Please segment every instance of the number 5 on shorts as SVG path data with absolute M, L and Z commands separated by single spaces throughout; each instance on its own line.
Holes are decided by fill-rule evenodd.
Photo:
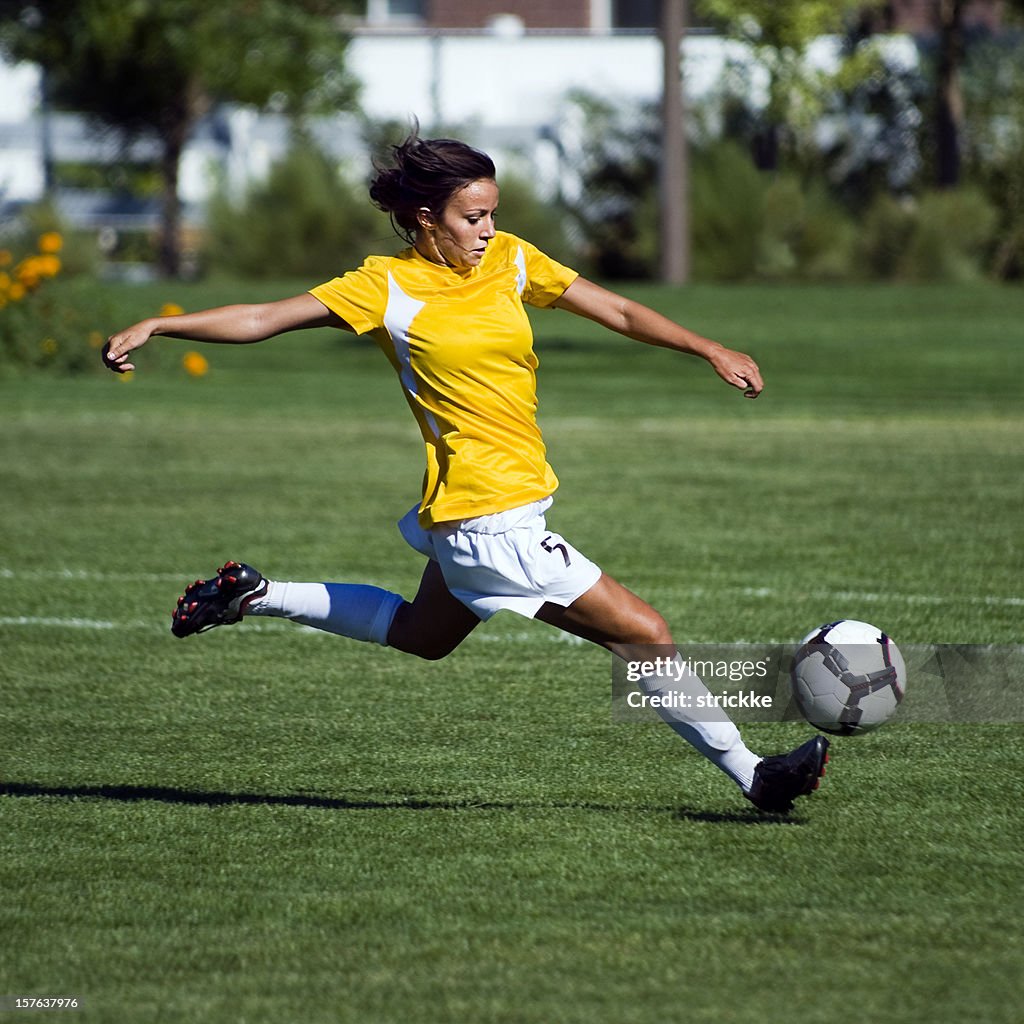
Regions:
M 570 558 L 566 547 L 563 543 L 549 544 L 552 538 L 550 534 L 540 542 L 543 549 L 549 553 L 560 552 L 563 558 L 566 567 L 570 567 Z

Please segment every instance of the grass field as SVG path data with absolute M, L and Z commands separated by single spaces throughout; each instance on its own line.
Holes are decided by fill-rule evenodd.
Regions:
M 422 567 L 392 526 L 417 495 L 421 447 L 389 367 L 371 346 L 325 332 L 237 349 L 206 347 L 212 370 L 193 380 L 180 367 L 187 343 L 160 340 L 142 353 L 136 378 L 36 379 L 0 383 L 0 728 L 0 996 L 78 995 L 88 1022 L 351 1022 L 355 1024 L 700 1024 L 1019 1023 L 1024 911 L 1024 723 L 890 725 L 867 737 L 837 740 L 826 784 L 788 820 L 757 816 L 729 783 L 662 727 L 612 722 L 609 656 L 512 615 L 498 616 L 437 665 L 264 619 L 179 642 L 167 629 L 182 584 L 236 556 L 279 578 L 360 580 L 411 593 Z M 636 291 L 668 314 L 757 356 L 768 386 L 756 403 L 722 386 L 705 365 L 624 341 L 558 312 L 535 316 L 541 360 L 541 418 L 562 488 L 550 524 L 663 612 L 684 642 L 789 641 L 832 617 L 867 618 L 904 643 L 1020 644 L 1024 586 L 1020 520 L 1024 496 L 1024 289 L 751 288 Z M 125 323 L 174 300 L 187 308 L 298 291 L 296 284 L 124 289 L 115 296 Z M 744 726 L 749 745 L 765 753 L 795 746 L 810 730 L 789 721 Z

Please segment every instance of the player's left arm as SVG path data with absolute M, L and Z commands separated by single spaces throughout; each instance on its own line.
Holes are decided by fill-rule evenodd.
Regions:
M 715 371 L 726 383 L 743 391 L 746 397 L 756 398 L 764 388 L 758 365 L 750 356 L 728 348 L 683 327 L 647 306 L 619 295 L 579 276 L 552 305 L 586 318 L 639 342 L 699 356 L 707 360 Z

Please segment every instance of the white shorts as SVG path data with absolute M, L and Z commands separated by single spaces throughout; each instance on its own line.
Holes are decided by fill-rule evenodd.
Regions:
M 397 524 L 408 545 L 438 563 L 450 592 L 484 621 L 505 608 L 532 619 L 547 601 L 567 608 L 600 579 L 601 570 L 560 535 L 547 530 L 544 512 L 552 505 L 551 497 L 499 513 L 443 524 L 426 531 L 418 523 L 418 506 L 414 506 Z

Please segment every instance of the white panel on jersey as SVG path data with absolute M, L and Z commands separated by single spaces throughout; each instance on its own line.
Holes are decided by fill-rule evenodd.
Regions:
M 518 270 L 517 277 L 517 290 L 521 296 L 527 284 L 527 277 L 525 260 L 525 256 L 521 246 L 516 249 L 515 264 Z
M 411 366 L 411 357 L 408 342 L 412 320 L 427 304 L 411 297 L 403 291 L 389 271 L 388 276 L 388 299 L 384 317 L 384 325 L 391 337 L 401 367 L 400 378 L 402 385 L 409 394 L 415 398 L 419 397 L 416 379 Z M 440 438 L 440 431 L 433 415 L 418 403 L 423 411 L 428 427 L 435 437 Z

